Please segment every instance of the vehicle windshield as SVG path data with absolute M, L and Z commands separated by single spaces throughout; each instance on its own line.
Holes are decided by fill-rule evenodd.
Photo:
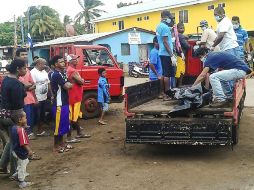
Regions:
M 97 65 L 104 66 L 102 65 L 107 66 L 113 66 L 113 61 L 109 55 L 107 51 L 102 49 L 103 50 L 85 50 L 83 51 L 84 55 L 84 57 L 88 58 L 88 60 L 84 60 L 84 63 L 88 63 L 86 64 L 93 66 L 99 66 Z

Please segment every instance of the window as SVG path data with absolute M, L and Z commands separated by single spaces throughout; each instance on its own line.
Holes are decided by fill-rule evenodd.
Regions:
M 182 23 L 188 23 L 188 10 L 181 10 L 183 11 L 179 11 L 179 22 Z
M 108 66 L 114 66 L 113 62 L 106 50 L 97 50 L 94 49 L 90 50 L 83 50 L 84 59 L 84 64 L 86 65 L 97 66 L 101 65 Z
M 138 17 L 137 20 L 138 21 L 142 21 L 142 17 Z
M 126 55 L 130 55 L 130 45 L 126 43 L 122 43 L 121 46 L 121 55 L 124 55 L 122 56 Z
M 116 24 L 116 22 L 113 22 L 112 25 L 115 26 Z
M 149 16 L 145 16 L 144 19 L 145 20 L 149 20 Z
M 119 30 L 123 30 L 124 28 L 124 21 L 118 21 L 118 24 Z
M 210 10 L 214 9 L 214 5 L 209 5 L 208 8 L 208 10 Z
M 218 7 L 223 7 L 224 8 L 225 7 L 225 3 L 220 3 L 222 4 L 218 4 Z

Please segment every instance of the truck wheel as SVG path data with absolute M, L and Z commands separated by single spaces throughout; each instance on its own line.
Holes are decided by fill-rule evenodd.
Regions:
M 1 157 L 4 148 L 7 142 L 6 137 L 4 134 L 4 132 L 0 130 L 0 155 Z
M 97 92 L 93 91 L 89 92 L 86 92 L 84 93 L 81 107 L 82 115 L 84 119 L 88 119 L 96 117 L 98 117 L 100 112 L 99 104 L 97 102 Z

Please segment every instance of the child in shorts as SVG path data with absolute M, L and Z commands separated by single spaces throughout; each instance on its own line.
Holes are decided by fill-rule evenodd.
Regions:
M 98 81 L 98 96 L 97 101 L 99 104 L 101 108 L 101 115 L 99 120 L 98 123 L 102 125 L 106 125 L 107 124 L 103 119 L 106 111 L 108 111 L 109 107 L 110 96 L 109 91 L 109 86 L 110 86 L 107 81 L 106 76 L 106 70 L 103 68 L 99 68 L 98 71 L 98 75 L 99 73 L 100 77 Z

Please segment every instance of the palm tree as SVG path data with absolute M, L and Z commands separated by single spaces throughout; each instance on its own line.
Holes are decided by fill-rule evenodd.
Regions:
M 78 0 L 79 5 L 82 7 L 83 11 L 79 12 L 75 17 L 75 22 L 79 24 L 83 22 L 84 22 L 84 29 L 85 33 L 91 33 L 92 31 L 90 26 L 91 26 L 90 22 L 97 17 L 101 16 L 101 12 L 102 13 L 106 12 L 100 9 L 97 9 L 96 7 L 105 5 L 99 0 Z
M 31 27 L 30 25 L 31 30 L 31 34 L 36 36 L 37 35 L 43 36 L 43 39 L 46 40 L 46 36 L 53 36 L 55 37 L 63 35 L 63 26 L 61 22 L 60 21 L 59 14 L 53 9 L 47 6 L 38 6 L 36 11 L 35 11 L 31 14 L 30 15 L 30 19 Z

